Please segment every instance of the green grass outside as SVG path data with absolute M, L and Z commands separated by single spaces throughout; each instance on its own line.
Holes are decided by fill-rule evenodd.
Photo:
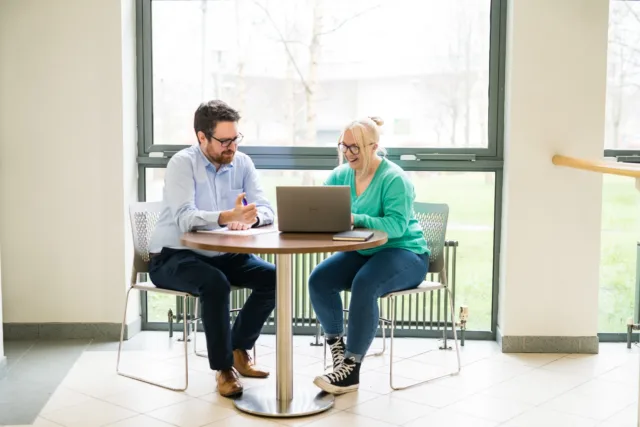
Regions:
M 458 241 L 456 280 L 456 306 L 467 305 L 470 311 L 469 330 L 490 330 L 491 313 L 493 245 L 493 216 L 494 186 L 493 173 L 414 172 L 410 172 L 416 189 L 417 201 L 449 203 L 450 213 L 447 239 Z M 622 177 L 605 176 L 603 196 L 602 246 L 601 250 L 599 332 L 624 332 L 627 318 L 632 315 L 635 276 L 636 244 L 640 229 L 639 208 L 640 197 L 635 189 L 633 180 Z M 290 185 L 309 184 L 320 185 L 329 171 L 262 171 L 260 173 L 268 198 L 275 202 L 275 186 L 285 182 Z M 175 298 L 159 295 L 149 295 L 149 321 L 166 321 L 168 308 L 175 310 Z M 299 282 L 298 287 L 307 285 Z

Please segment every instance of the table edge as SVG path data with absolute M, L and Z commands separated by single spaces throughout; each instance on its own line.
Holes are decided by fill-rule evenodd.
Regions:
M 189 241 L 185 238 L 192 234 L 198 234 L 194 232 L 183 233 L 180 239 L 182 245 L 191 249 L 196 249 L 217 252 L 251 254 L 288 254 L 292 255 L 297 254 L 323 253 L 332 252 L 350 252 L 370 249 L 382 246 L 388 242 L 388 234 L 379 230 L 370 230 L 379 235 L 382 234 L 381 238 L 377 240 L 371 239 L 365 242 L 356 242 L 362 244 L 354 245 L 352 241 L 350 246 L 322 247 L 322 248 L 307 246 L 295 249 L 281 248 L 260 248 L 226 245 L 222 246 L 218 245 L 210 245 Z M 236 236 L 239 238 L 252 236 Z

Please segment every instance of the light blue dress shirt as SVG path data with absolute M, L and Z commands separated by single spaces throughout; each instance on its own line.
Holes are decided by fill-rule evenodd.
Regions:
M 259 226 L 273 224 L 274 212 L 264 193 L 259 181 L 255 166 L 249 156 L 237 151 L 231 164 L 221 166 L 219 170 L 205 157 L 198 144 L 174 154 L 166 167 L 163 195 L 163 209 L 151 239 L 149 249 L 150 253 L 159 253 L 163 247 L 179 249 L 189 249 L 201 254 L 209 256 L 221 255 L 220 253 L 187 248 L 181 245 L 180 238 L 183 233 L 190 231 L 219 229 L 218 220 L 221 211 L 233 209 L 238 195 L 244 192 L 248 203 L 255 203 L 257 207 Z

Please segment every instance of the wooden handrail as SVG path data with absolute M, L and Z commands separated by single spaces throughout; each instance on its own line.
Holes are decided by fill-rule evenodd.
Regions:
M 640 178 L 640 166 L 634 164 L 609 162 L 602 160 L 590 160 L 582 159 L 560 155 L 554 155 L 552 161 L 554 165 L 563 166 L 590 171 L 608 174 L 626 176 L 636 178 Z

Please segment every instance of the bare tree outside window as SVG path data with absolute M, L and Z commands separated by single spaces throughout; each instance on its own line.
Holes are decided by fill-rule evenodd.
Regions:
M 640 2 L 632 1 L 611 1 L 610 7 L 609 43 L 608 56 L 606 125 L 605 148 L 614 149 L 640 149 L 640 94 Z
M 204 99 L 222 98 L 238 108 L 243 116 L 242 127 L 247 145 L 276 146 L 335 146 L 342 126 L 354 118 L 371 115 L 382 116 L 388 124 L 399 123 L 403 126 L 384 126 L 384 143 L 390 147 L 487 147 L 490 2 L 471 0 L 278 0 L 155 1 L 152 8 L 154 97 L 154 144 L 192 144 L 190 117 L 196 105 Z

